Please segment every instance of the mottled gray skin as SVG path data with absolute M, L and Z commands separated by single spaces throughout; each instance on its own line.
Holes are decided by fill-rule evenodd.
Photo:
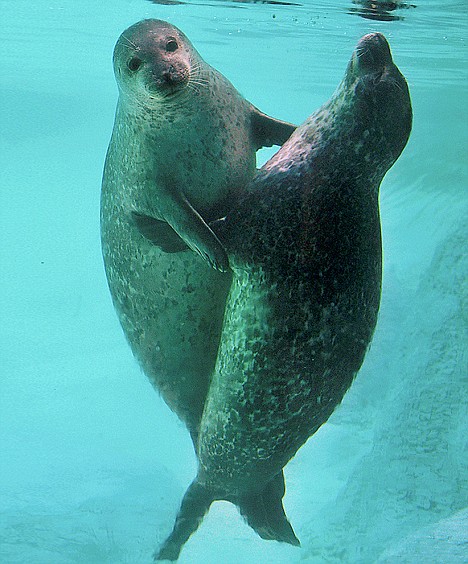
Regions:
M 186 37 L 174 26 L 158 20 L 145 20 L 134 25 L 124 32 L 117 42 L 114 53 L 114 69 L 119 89 L 119 96 L 114 127 L 106 159 L 102 185 L 101 212 L 102 247 L 107 277 L 114 304 L 126 336 L 144 371 L 169 406 L 184 421 L 195 440 L 217 352 L 225 302 L 231 281 L 231 272 L 218 272 L 227 269 L 227 257 L 223 248 L 205 221 L 224 215 L 230 200 L 255 174 L 255 151 L 263 144 L 284 142 L 295 127 L 269 118 L 248 103 L 221 74 L 204 62 Z M 174 229 L 197 254 L 188 251 L 170 255 L 152 244 L 148 225 L 151 217 L 165 221 L 168 233 Z
M 405 146 L 411 129 L 412 116 L 410 98 L 405 80 L 393 62 L 388 44 L 382 34 L 371 34 L 361 39 L 352 58 L 343 81 L 331 100 L 302 125 L 276 155 L 263 168 L 219 231 L 228 248 L 234 273 L 233 285 L 228 299 L 219 355 L 203 416 L 199 441 L 200 481 L 212 490 L 237 495 L 258 489 L 284 466 L 297 450 L 329 417 L 349 387 L 362 363 L 376 324 L 381 292 L 382 252 L 378 196 L 380 183 Z
M 349 64 L 344 80 L 330 101 L 306 121 L 272 159 L 263 168 L 218 232 L 227 245 L 235 276 L 227 304 L 219 354 L 202 421 L 199 441 L 200 481 L 211 490 L 230 495 L 238 495 L 257 490 L 280 471 L 297 450 L 329 417 L 351 384 L 363 361 L 376 325 L 381 293 L 382 253 L 378 196 L 380 183 L 405 146 L 411 129 L 412 115 L 410 98 L 405 80 L 393 62 L 387 40 L 380 34 L 371 34 L 361 39 Z
M 376 325 L 381 292 L 382 256 L 378 195 L 380 183 L 405 146 L 411 130 L 412 112 L 407 83 L 393 62 L 387 40 L 380 34 L 371 34 L 360 39 L 345 76 L 331 100 L 308 119 L 262 169 L 227 216 L 215 229 L 227 248 L 234 276 L 227 304 L 219 352 L 202 419 L 198 444 L 199 473 L 184 499 L 175 529 L 164 548 L 166 554 L 176 556 L 182 540 L 188 538 L 188 523 L 191 517 L 194 531 L 213 499 L 239 500 L 260 498 L 264 507 L 247 517 L 264 526 L 265 537 L 278 526 L 265 493 L 304 442 L 327 420 L 348 389 L 361 366 Z

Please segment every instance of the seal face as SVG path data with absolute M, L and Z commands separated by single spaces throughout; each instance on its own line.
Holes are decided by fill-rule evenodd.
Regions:
M 215 498 L 235 501 L 250 524 L 261 536 L 298 544 L 282 506 L 281 470 L 310 436 L 327 420 L 350 386 L 363 361 L 377 321 L 381 290 L 382 258 L 378 192 L 383 177 L 401 153 L 410 134 L 412 117 L 411 104 L 406 81 L 394 64 L 386 38 L 376 33 L 363 37 L 355 49 L 343 81 L 329 102 L 312 115 L 259 172 L 224 220 L 212 226 L 226 246 L 234 275 L 227 304 L 219 352 L 201 423 L 198 444 L 199 472 L 194 484 L 189 488 L 173 532 L 159 554 L 175 555 L 196 526 L 200 518 Z
M 101 199 L 101 230 L 103 257 L 112 298 L 124 331 L 134 353 L 145 372 L 171 409 L 185 422 L 193 437 L 197 434 L 211 373 L 215 362 L 225 303 L 232 274 L 220 272 L 228 268 L 226 252 L 206 222 L 226 211 L 229 201 L 255 174 L 255 151 L 262 145 L 285 142 L 295 126 L 265 116 L 244 99 L 225 78 L 202 59 L 185 35 L 174 26 L 159 20 L 145 20 L 128 28 L 117 41 L 113 61 L 119 94 L 114 126 L 104 168 Z M 160 248 L 153 245 L 155 225 L 159 239 L 170 238 L 176 232 L 196 253 L 166 254 L 164 240 Z
M 198 70 L 195 66 L 193 73 L 191 65 L 192 55 L 191 45 L 179 30 L 164 22 L 155 23 L 148 20 L 143 23 L 137 24 L 122 34 L 114 50 L 114 68 L 122 94 L 135 102 L 139 101 L 146 106 L 151 105 L 151 99 L 157 107 L 159 100 L 181 93 Z

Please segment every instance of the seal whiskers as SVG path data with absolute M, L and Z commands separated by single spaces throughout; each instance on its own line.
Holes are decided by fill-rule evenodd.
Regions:
M 124 34 L 121 35 L 122 40 L 127 42 L 128 45 L 132 50 L 137 51 L 139 50 L 139 47 Z

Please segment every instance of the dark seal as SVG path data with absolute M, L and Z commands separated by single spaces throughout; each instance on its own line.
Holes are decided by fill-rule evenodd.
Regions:
M 282 144 L 294 130 L 294 126 L 268 117 L 260 112 L 241 96 L 227 79 L 204 61 L 184 34 L 174 26 L 159 20 L 144 20 L 127 29 L 118 40 L 114 52 L 114 70 L 119 89 L 119 97 L 112 136 L 106 158 L 101 195 L 101 229 L 103 254 L 107 277 L 114 304 L 127 339 L 146 374 L 169 406 L 184 421 L 195 441 L 207 392 L 209 379 L 215 363 L 226 297 L 231 283 L 231 272 L 218 272 L 228 268 L 226 252 L 206 222 L 224 214 L 230 203 L 255 174 L 255 152 L 261 145 Z M 155 218 L 163 222 L 161 247 L 165 249 L 164 238 L 176 232 L 197 254 L 186 252 L 168 254 L 151 243 L 151 221 Z
M 381 293 L 382 251 L 378 195 L 382 178 L 401 153 L 409 137 L 413 114 L 407 83 L 393 61 L 385 36 L 375 33 L 362 37 L 355 50 L 342 82 L 330 101 L 311 116 L 258 174 L 225 219 L 213 227 L 228 250 L 234 277 L 227 303 L 220 348 L 201 423 L 198 445 L 199 472 L 186 493 L 173 531 L 158 554 L 158 558 L 177 559 L 181 547 L 200 522 L 213 500 L 224 499 L 237 504 L 251 526 L 264 538 L 299 544 L 281 506 L 284 489 L 282 469 L 308 438 L 326 422 L 347 391 L 362 364 L 376 325 Z

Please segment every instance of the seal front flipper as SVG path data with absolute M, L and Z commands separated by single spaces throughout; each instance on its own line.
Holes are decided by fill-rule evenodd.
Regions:
M 169 253 L 177 253 L 189 250 L 189 246 L 185 242 L 166 221 L 156 219 L 152 217 L 133 211 L 131 214 L 132 219 L 140 233 L 153 244 L 158 247 L 164 252 Z M 225 218 L 221 218 L 210 222 L 209 226 L 218 237 L 218 233 L 225 224 Z
M 133 211 L 131 214 L 132 219 L 140 233 L 153 244 L 158 247 L 164 252 L 169 253 L 177 253 L 189 250 L 189 246 L 185 242 L 166 221 L 161 220 Z M 210 222 L 209 226 L 218 237 L 218 233 L 225 224 L 225 218 L 221 218 Z
M 139 232 L 152 243 L 166 253 L 176 253 L 188 250 L 188 246 L 167 222 L 160 220 L 135 212 L 131 212 L 132 218 Z
M 259 149 L 263 147 L 269 147 L 273 145 L 281 146 L 291 135 L 297 127 L 293 124 L 273 118 L 263 113 L 255 107 L 253 107 L 251 119 L 252 133 L 256 147 Z
M 185 196 L 177 191 L 171 182 L 161 182 L 159 179 L 158 183 L 161 193 L 165 187 L 164 193 L 158 202 L 157 209 L 160 216 L 166 221 L 191 249 L 197 253 L 215 269 L 224 272 L 229 270 L 229 261 L 226 251 L 218 238 L 200 215 L 192 206 Z

